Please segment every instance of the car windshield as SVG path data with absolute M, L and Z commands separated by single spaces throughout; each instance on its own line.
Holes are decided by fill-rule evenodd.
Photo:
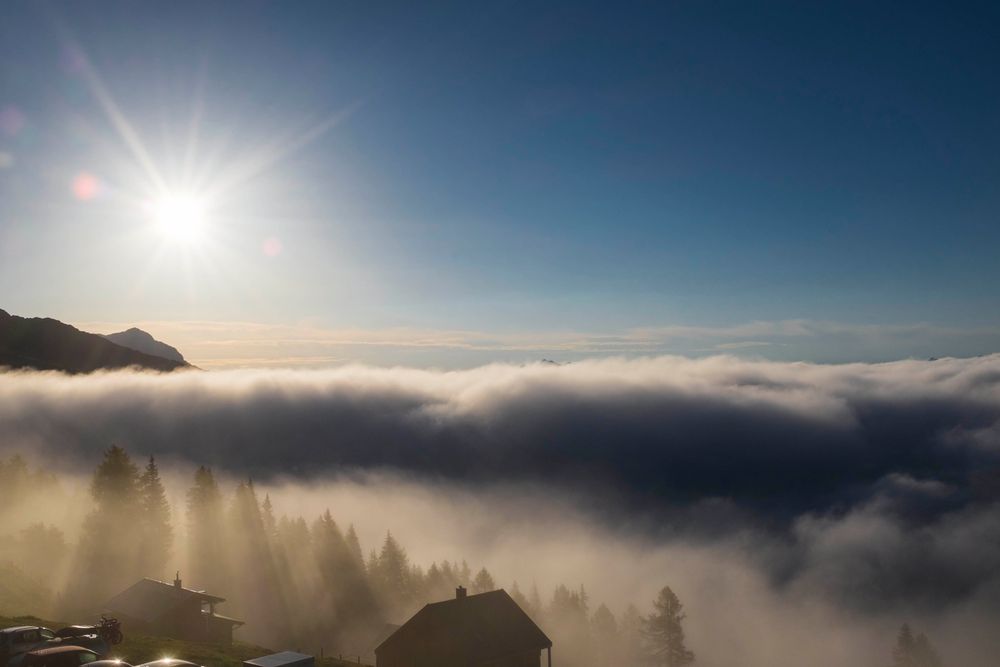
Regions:
M 50 630 L 46 629 L 40 629 L 40 635 L 42 639 L 52 639 L 55 637 L 55 633 Z
M 79 664 L 83 665 L 97 660 L 97 655 L 93 653 L 89 652 L 81 652 L 79 655 Z

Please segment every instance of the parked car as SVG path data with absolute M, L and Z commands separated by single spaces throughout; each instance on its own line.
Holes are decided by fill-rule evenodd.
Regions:
M 0 667 L 21 667 L 25 657 L 29 652 L 66 645 L 88 649 L 99 657 L 105 657 L 110 650 L 111 644 L 121 642 L 120 627 L 115 619 L 102 619 L 101 624 L 94 626 L 74 625 L 55 631 L 43 626 L 22 626 L 0 629 Z
M 18 665 L 25 653 L 58 643 L 55 633 L 50 629 L 39 626 L 18 626 L 0 630 L 0 665 Z
M 25 654 L 20 667 L 77 667 L 99 661 L 99 657 L 94 651 L 80 646 L 68 645 L 62 645 L 31 651 Z

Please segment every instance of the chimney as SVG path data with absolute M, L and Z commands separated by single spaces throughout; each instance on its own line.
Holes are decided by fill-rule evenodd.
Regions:
M 174 587 L 178 589 L 182 588 L 182 582 L 179 575 L 179 571 L 177 571 L 174 582 L 173 583 Z
M 461 586 L 456 588 L 456 599 L 465 599 L 467 596 L 467 591 L 465 587 Z

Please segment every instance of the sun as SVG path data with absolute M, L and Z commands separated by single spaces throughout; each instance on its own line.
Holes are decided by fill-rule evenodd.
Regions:
M 163 237 L 174 242 L 185 243 L 194 243 L 203 238 L 207 221 L 207 206 L 204 200 L 196 196 L 184 194 L 172 194 L 164 196 L 152 201 L 148 206 L 149 214 L 154 225 Z

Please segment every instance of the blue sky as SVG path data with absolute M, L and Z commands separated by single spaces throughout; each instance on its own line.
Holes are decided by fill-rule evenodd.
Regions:
M 15 313 L 112 326 L 142 321 L 196 346 L 178 323 L 205 321 L 282 328 L 271 343 L 279 359 L 288 329 L 356 333 L 359 343 L 388 331 L 420 331 L 420 341 L 461 334 L 521 340 L 514 348 L 452 357 L 411 355 L 406 345 L 386 357 L 394 363 L 461 363 L 538 356 L 553 336 L 562 341 L 679 326 L 725 331 L 759 321 L 773 327 L 730 335 L 690 331 L 690 342 L 651 349 L 699 354 L 715 349 L 821 361 L 990 353 L 1000 347 L 1000 194 L 1000 52 L 994 42 L 998 10 L 986 6 L 867 3 L 436 3 L 430 8 L 407 3 L 12 3 L 4 5 L 0 41 L 0 307 Z M 213 200 L 202 243 L 180 246 L 152 234 L 139 203 L 151 192 L 150 163 L 168 191 L 228 187 Z M 788 321 L 818 323 L 812 331 L 854 327 L 850 341 L 816 334 L 789 348 L 772 334 Z M 379 362 L 381 348 L 370 354 L 339 350 L 332 357 Z M 73 195 L 82 174 L 95 186 Z

